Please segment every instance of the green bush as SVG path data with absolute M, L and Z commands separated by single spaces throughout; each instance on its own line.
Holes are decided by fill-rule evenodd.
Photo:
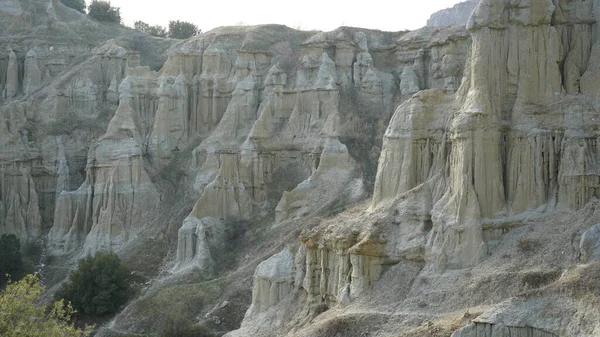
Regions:
M 183 21 L 176 20 L 178 21 L 170 21 L 169 24 L 169 34 L 168 34 L 170 38 L 179 39 L 186 39 L 197 35 L 201 33 L 197 26 L 192 23 Z
M 168 35 L 167 29 L 159 25 L 150 26 L 150 25 L 142 21 L 136 21 L 134 24 L 134 28 L 139 31 L 141 31 L 149 34 L 153 36 L 158 37 L 166 38 Z
M 83 0 L 61 0 L 61 3 L 66 6 L 76 10 L 82 13 L 85 13 L 86 7 L 85 1 Z
M 57 298 L 63 298 L 71 302 L 74 308 L 79 311 L 92 315 L 104 315 L 114 313 L 127 301 L 127 295 L 130 285 L 130 274 L 126 267 L 122 264 L 118 256 L 112 252 L 99 252 L 93 256 L 90 254 L 85 258 L 80 260 L 77 269 L 70 274 L 69 281 L 62 286 L 57 293 Z
M 22 277 L 23 266 L 20 243 L 19 239 L 13 234 L 8 235 L 4 233 L 0 238 L 0 287 L 5 287 L 7 280 L 6 276 L 10 275 L 12 279 L 18 279 Z
M 0 336 L 7 337 L 87 337 L 91 332 L 91 326 L 82 330 L 75 327 L 71 320 L 74 311 L 70 304 L 58 301 L 48 306 L 40 305 L 42 295 L 45 289 L 37 275 L 27 275 L 21 281 L 9 284 L 6 289 L 0 292 Z
M 116 7 L 113 7 L 109 1 L 97 0 L 93 0 L 88 8 L 88 13 L 89 17 L 98 21 L 106 22 L 110 22 L 121 23 L 121 18 L 120 9 Z

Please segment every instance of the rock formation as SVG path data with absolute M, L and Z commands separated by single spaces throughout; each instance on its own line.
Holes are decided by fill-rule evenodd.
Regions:
M 421 91 L 400 105 L 392 118 L 385 134 L 372 203 L 371 212 L 391 212 L 401 228 L 385 227 L 379 229 L 363 227 L 360 231 L 368 247 L 378 247 L 376 256 L 383 260 L 423 260 L 427 267 L 437 272 L 477 266 L 489 256 L 498 236 L 490 224 L 499 219 L 519 219 L 525 214 L 578 210 L 597 197 L 596 151 L 595 146 L 598 112 L 592 102 L 597 96 L 594 90 L 586 89 L 587 94 L 582 94 L 581 85 L 591 86 L 590 77 L 596 70 L 592 54 L 595 49 L 593 6 L 592 2 L 533 1 L 516 5 L 494 0 L 483 0 L 478 4 L 467 26 L 472 38 L 464 79 L 459 89 L 449 95 L 439 90 Z M 331 223 L 318 238 L 320 254 L 315 257 L 306 256 L 306 261 L 319 261 L 316 275 L 308 262 L 304 286 L 309 295 L 314 287 L 306 286 L 315 276 L 321 287 L 315 294 L 327 300 L 328 306 L 342 303 L 347 291 L 352 301 L 362 292 L 351 293 L 354 286 L 364 289 L 380 277 L 378 271 L 364 272 L 362 265 L 377 266 L 348 259 L 349 264 L 331 262 L 357 249 L 355 235 L 345 234 L 345 243 L 332 259 L 321 248 L 341 241 L 340 233 L 335 234 L 335 226 Z M 523 334 L 557 336 L 566 326 L 554 326 L 550 329 L 542 329 L 538 321 L 512 323 L 496 318 L 485 323 L 481 319 L 455 336 L 505 336 Z M 413 94 L 423 88 L 421 63 L 429 60 L 421 50 L 414 66 L 404 68 L 400 76 L 400 92 Z M 589 262 L 595 245 L 593 232 L 587 232 L 582 239 L 582 259 Z M 344 278 L 347 273 L 374 276 L 366 283 Z M 452 69 L 449 58 L 442 66 Z M 304 256 L 306 250 L 301 249 L 296 255 Z M 385 240 L 377 239 L 386 230 Z M 527 306 L 524 315 L 535 309 Z M 362 252 L 355 259 L 366 258 Z M 445 52 L 444 59 L 453 55 Z
M 16 234 L 24 244 L 39 242 L 68 269 L 84 253 L 114 249 L 151 281 L 140 297 L 98 332 L 99 337 L 154 333 L 166 311 L 175 309 L 167 298 L 184 306 L 188 317 L 206 317 L 202 323 L 229 336 L 392 336 L 451 335 L 456 337 L 559 336 L 597 336 L 596 290 L 588 284 L 595 276 L 598 254 L 597 218 L 600 212 L 600 155 L 598 151 L 600 54 L 598 0 L 473 0 L 433 16 L 428 26 L 412 32 L 385 32 L 346 27 L 329 32 L 304 32 L 277 25 L 221 27 L 183 41 L 156 38 L 92 21 L 52 0 L 0 0 L 0 33 L 14 38 L 0 41 L 0 234 Z M 47 268 L 52 285 L 64 277 L 58 270 Z M 42 26 L 52 36 L 34 39 Z
M 477 5 L 481 0 L 468 0 L 459 3 L 450 8 L 445 9 L 437 12 L 431 15 L 427 22 L 427 26 L 432 27 L 436 27 L 453 26 L 458 25 L 465 26 L 467 23 L 473 11 Z
M 159 194 L 143 167 L 142 152 L 138 134 L 133 119 L 133 110 L 126 98 L 121 103 L 110 123 L 107 132 L 90 149 L 86 171 L 86 181 L 74 192 L 62 192 L 57 199 L 54 224 L 48 235 L 53 248 L 65 251 L 83 247 L 83 251 L 92 253 L 107 249 L 116 250 L 128 242 L 151 220 L 153 215 L 147 210 L 156 208 L 160 198 Z

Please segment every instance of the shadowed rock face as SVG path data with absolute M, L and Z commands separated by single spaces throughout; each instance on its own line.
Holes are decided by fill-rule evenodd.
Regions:
M 42 239 L 51 254 L 75 258 L 90 251 L 115 250 L 126 254 L 146 240 L 173 235 L 163 242 L 174 257 L 167 264 L 175 279 L 197 269 L 204 278 L 220 277 L 223 250 L 232 230 L 230 223 L 267 219 L 269 231 L 295 233 L 301 227 L 300 241 L 251 242 L 279 253 L 256 265 L 252 302 L 240 329 L 227 336 L 322 336 L 319 324 L 336 318 L 334 313 L 313 321 L 324 309 L 369 311 L 363 315 L 388 315 L 378 328 L 381 336 L 391 335 L 395 324 L 414 324 L 433 312 L 458 312 L 464 307 L 446 303 L 452 295 L 448 288 L 468 268 L 475 268 L 496 257 L 493 252 L 519 223 L 540 217 L 591 214 L 600 194 L 599 106 L 600 47 L 598 41 L 599 1 L 577 0 L 470 1 L 433 16 L 429 26 L 416 31 L 396 33 L 344 27 L 328 32 L 302 32 L 284 26 L 222 27 L 184 41 L 155 39 L 120 28 L 113 32 L 54 1 L 0 0 L 1 33 L 19 38 L 0 41 L 0 233 L 16 233 L 24 243 Z M 454 336 L 574 335 L 573 311 L 589 312 L 570 302 L 555 310 L 538 310 L 526 298 L 491 310 Z M 596 259 L 597 236 L 592 229 L 580 239 L 583 263 Z M 432 278 L 449 276 L 426 293 L 416 281 L 417 274 Z M 413 293 L 441 307 L 391 301 Z M 148 66 L 155 61 L 154 49 L 167 52 L 160 69 Z M 462 294 L 456 302 L 478 305 L 489 303 Z M 94 37 L 98 44 L 80 42 L 93 37 L 90 31 L 112 38 Z M 38 38 L 44 25 L 55 37 Z M 112 328 L 129 318 L 118 315 Z M 568 319 L 554 322 L 556 312 Z M 558 303 L 554 297 L 537 303 Z M 397 279 L 380 281 L 397 272 Z

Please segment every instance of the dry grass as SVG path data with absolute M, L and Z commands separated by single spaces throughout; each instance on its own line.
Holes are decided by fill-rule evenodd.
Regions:
M 419 327 L 408 330 L 396 336 L 397 337 L 420 337 L 424 336 L 433 337 L 450 337 L 452 333 L 464 326 L 471 324 L 472 320 L 479 316 L 484 312 L 483 308 L 478 307 L 476 308 L 471 308 L 462 313 L 437 318 L 423 321 Z
M 558 279 L 561 275 L 561 271 L 557 269 L 549 271 L 539 271 L 529 272 L 522 276 L 523 283 L 527 285 L 531 288 L 539 288 L 547 285 L 552 283 Z
M 541 245 L 541 243 L 537 240 L 533 238 L 528 237 L 524 237 L 519 239 L 517 246 L 520 252 L 527 253 L 531 253 L 538 249 Z

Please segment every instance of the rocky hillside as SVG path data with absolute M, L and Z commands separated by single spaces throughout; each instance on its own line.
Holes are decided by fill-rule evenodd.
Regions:
M 117 316 L 97 329 L 97 336 L 154 336 L 166 316 L 199 323 L 225 336 L 451 336 L 457 337 L 560 336 L 598 336 L 599 325 L 600 230 L 594 227 L 600 214 L 600 154 L 596 145 L 600 127 L 600 89 L 594 79 L 600 76 L 600 45 L 597 35 L 600 4 L 589 0 L 529 0 L 514 4 L 499 0 L 481 0 L 466 27 L 428 27 L 412 32 L 385 32 L 346 27 L 330 32 L 300 31 L 277 25 L 222 27 L 184 41 L 153 38 L 117 25 L 97 23 L 53 0 L 0 0 L 0 233 L 15 233 L 25 244 L 42 248 L 43 275 L 51 286 L 62 281 L 77 259 L 91 251 L 114 250 L 144 280 L 135 298 Z
M 427 22 L 427 26 L 432 27 L 441 27 L 459 25 L 466 25 L 473 11 L 479 2 L 481 0 L 466 0 L 468 1 L 461 2 L 452 7 L 447 9 L 441 10 L 431 15 L 430 19 Z

